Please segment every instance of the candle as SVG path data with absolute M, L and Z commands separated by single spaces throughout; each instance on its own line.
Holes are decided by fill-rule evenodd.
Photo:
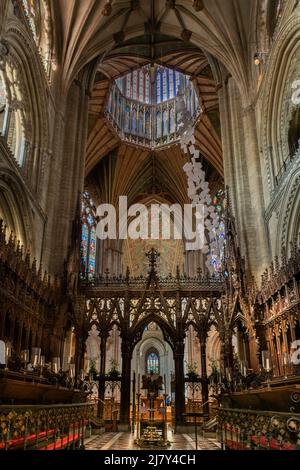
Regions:
M 270 359 L 268 358 L 266 358 L 266 370 L 269 371 L 270 369 Z
M 6 360 L 6 364 L 7 362 L 9 357 L 10 359 L 11 355 L 11 344 L 12 343 L 8 342 L 7 341 L 5 350 Z
M 167 396 L 167 387 L 166 374 L 164 374 L 164 381 L 165 393 Z
M 41 349 L 39 348 L 32 348 L 31 353 L 31 362 L 34 367 L 37 367 L 40 361 Z
M 56 357 L 52 359 L 52 369 L 54 373 L 58 373 L 60 369 L 60 358 L 58 357 Z
M 74 378 L 75 376 L 75 364 L 70 364 L 69 367 L 69 373 L 71 378 Z
M 22 358 L 24 363 L 27 364 L 29 361 L 29 350 L 27 349 L 28 350 L 23 350 L 21 354 Z
M 226 368 L 226 377 L 228 381 L 231 381 L 231 373 L 230 368 Z

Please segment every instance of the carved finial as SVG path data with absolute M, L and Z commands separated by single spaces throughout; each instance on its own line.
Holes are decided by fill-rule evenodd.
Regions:
M 35 257 L 32 263 L 32 270 L 36 275 L 37 269 L 37 262 Z
M 6 225 L 4 225 L 4 222 L 1 218 L 0 220 L 0 243 L 5 244 L 6 236 Z
M 277 255 L 275 257 L 275 273 L 278 274 L 280 270 L 280 268 L 279 259 Z
M 8 245 L 12 248 L 13 248 L 14 242 L 14 238 L 13 231 L 11 231 L 10 234 L 8 242 Z
M 42 264 L 40 263 L 38 272 L 38 276 L 39 280 L 42 280 Z
M 25 264 L 28 269 L 30 268 L 30 253 L 28 249 L 25 256 L 25 261 L 24 259 Z
M 157 261 L 160 256 L 159 252 L 154 248 L 153 247 L 146 253 L 146 257 L 147 255 L 149 261 L 149 265 L 150 271 L 155 271 L 157 263 Z

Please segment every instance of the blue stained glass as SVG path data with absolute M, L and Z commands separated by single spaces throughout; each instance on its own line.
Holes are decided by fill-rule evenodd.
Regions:
M 137 133 L 137 113 L 135 107 L 132 112 L 132 131 L 133 133 Z
M 147 71 L 145 79 L 145 85 L 146 89 L 145 92 L 145 101 L 148 105 L 150 102 L 150 98 L 151 92 L 150 88 L 151 86 L 150 77 L 148 71 Z
M 82 210 L 82 225 L 81 246 L 82 260 L 85 267 L 86 273 L 91 274 L 95 274 L 96 250 L 96 213 L 95 208 L 91 199 L 88 193 L 84 191 L 83 195 Z
M 150 113 L 151 112 L 147 111 L 145 117 L 145 134 L 147 138 L 150 138 Z
M 92 215 L 90 213 L 87 218 L 87 221 L 90 226 L 92 226 L 94 222 L 94 219 Z
M 147 357 L 147 374 L 151 374 L 151 373 L 155 374 L 159 374 L 159 358 L 157 354 L 153 352 L 151 352 Z
M 157 138 L 160 138 L 162 134 L 162 119 L 161 112 L 159 111 L 156 116 L 156 125 L 157 123 L 156 134 Z
M 144 119 L 143 108 L 140 108 L 139 111 L 139 134 L 142 135 L 144 134 Z
M 167 99 L 170 99 L 170 82 L 169 84 L 170 78 L 169 69 L 166 69 L 167 83 Z
M 169 123 L 168 114 L 167 110 L 164 110 L 163 115 L 163 134 L 164 136 L 168 135 L 169 131 Z
M 167 71 L 166 68 L 163 72 L 162 77 L 162 82 L 161 101 L 164 101 L 168 99 L 167 90 Z
M 161 101 L 161 91 L 162 87 L 161 84 L 162 80 L 161 76 L 161 72 L 158 69 L 156 80 L 156 103 L 160 103 Z
M 174 108 L 171 108 L 170 113 L 170 132 L 173 133 L 175 132 L 175 112 Z
M 125 132 L 129 132 L 130 130 L 130 107 L 128 106 L 126 106 L 125 113 L 125 124 L 124 129 L 125 127 Z
M 93 274 L 95 272 L 95 268 L 96 248 L 96 232 L 95 227 L 93 227 L 90 233 L 89 255 L 89 264 L 88 269 L 89 273 Z
M 180 83 L 183 85 L 181 90 L 185 100 L 189 111 L 194 109 L 193 101 L 196 97 L 191 89 L 193 85 L 182 73 L 172 69 L 166 68 L 157 64 L 149 64 L 122 77 L 116 80 L 112 90 L 108 108 L 109 113 L 115 125 L 115 129 L 122 139 L 136 143 L 138 145 L 144 145 L 153 147 L 165 145 L 178 139 L 176 134 L 177 126 L 176 105 L 175 100 Z M 199 115 L 198 105 L 196 110 Z M 134 136 L 139 136 L 138 141 Z M 160 138 L 164 135 L 164 139 Z
M 87 258 L 87 250 L 89 234 L 88 226 L 85 224 L 83 224 L 82 231 L 82 240 L 81 244 L 82 248 L 82 257 L 84 261 L 84 262 L 86 266 Z

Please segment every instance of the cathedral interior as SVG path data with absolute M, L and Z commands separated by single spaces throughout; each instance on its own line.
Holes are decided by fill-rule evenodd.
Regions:
M 300 1 L 292 0 L 0 0 L 0 450 L 116 449 L 255 450 L 300 450 Z M 204 222 L 197 225 L 195 238 L 202 228 L 202 244 L 194 246 L 187 232 L 178 228 L 184 212 L 184 227 L 196 228 L 189 218 L 201 204 Z M 164 222 L 170 220 L 167 237 Z

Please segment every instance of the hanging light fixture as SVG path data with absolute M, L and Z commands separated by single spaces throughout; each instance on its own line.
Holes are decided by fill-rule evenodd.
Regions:
M 258 51 L 260 52 L 255 52 L 253 59 L 254 59 L 254 64 L 257 66 L 264 62 L 265 61 L 264 56 L 268 55 L 267 54 L 266 52 Z

